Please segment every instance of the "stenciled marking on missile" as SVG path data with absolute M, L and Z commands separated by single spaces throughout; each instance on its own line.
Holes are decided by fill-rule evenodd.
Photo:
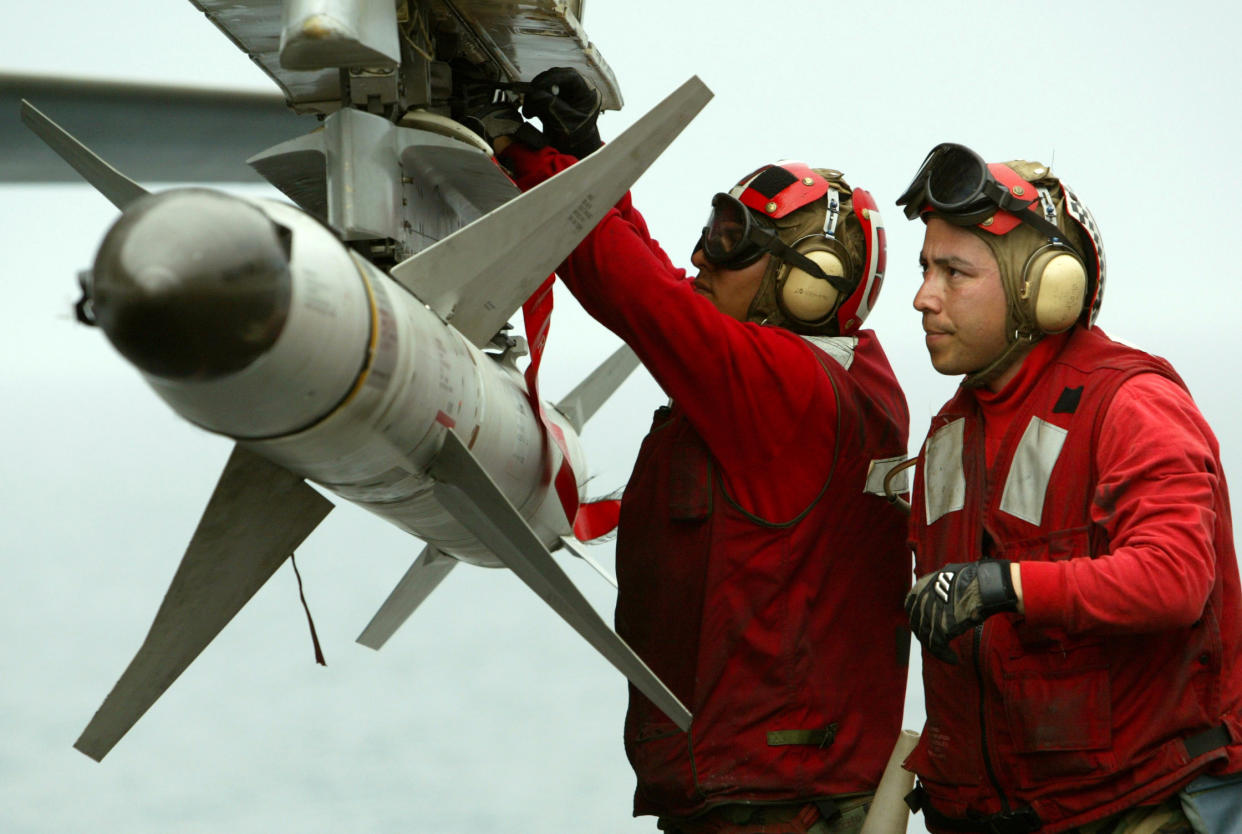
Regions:
M 349 500 L 370 505 L 397 504 L 408 501 L 421 491 L 426 491 L 422 484 L 426 479 L 400 467 L 393 467 L 380 474 L 359 482 L 340 484 L 325 484 L 338 495 Z
M 537 425 L 537 419 L 520 419 L 515 421 L 510 428 L 513 441 L 513 448 L 510 456 L 505 465 L 505 471 L 513 477 L 521 478 L 533 448 L 531 430 Z M 506 395 L 515 400 L 520 411 L 533 416 L 528 399 L 518 388 L 509 388 Z
M 438 386 L 441 391 L 452 394 L 461 389 L 454 384 L 453 373 L 453 365 L 448 348 L 437 335 L 435 342 L 437 353 Z
M 376 325 L 379 335 L 366 382 L 367 387 L 387 388 L 392 378 L 398 359 L 398 336 L 396 319 L 391 300 L 384 286 L 376 281 L 374 285 L 374 294 L 376 309 Z
M 568 217 L 569 224 L 573 227 L 576 232 L 582 232 L 594 225 L 591 221 L 592 208 L 594 201 L 594 194 L 587 194 L 579 204 L 571 212 Z

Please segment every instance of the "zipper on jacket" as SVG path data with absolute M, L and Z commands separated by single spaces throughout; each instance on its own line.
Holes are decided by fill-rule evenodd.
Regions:
M 982 665 L 981 648 L 984 625 L 981 623 L 975 627 L 973 638 L 974 666 L 979 688 L 979 719 L 981 751 L 986 772 L 992 785 L 998 796 L 1001 804 L 1002 813 L 1008 814 L 1011 809 L 994 770 L 987 740 L 987 725 L 985 701 L 985 683 Z

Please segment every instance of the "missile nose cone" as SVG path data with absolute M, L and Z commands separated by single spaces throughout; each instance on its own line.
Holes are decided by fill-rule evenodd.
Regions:
M 289 261 L 290 233 L 246 201 L 207 189 L 179 189 L 145 197 L 134 203 L 106 234 L 95 260 L 91 296 L 96 320 L 118 351 L 145 372 L 168 379 L 209 379 L 241 370 L 267 351 L 278 338 L 288 314 L 291 294 Z

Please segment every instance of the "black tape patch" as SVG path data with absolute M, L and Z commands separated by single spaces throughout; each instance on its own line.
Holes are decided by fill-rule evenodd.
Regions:
M 756 177 L 749 183 L 748 188 L 754 189 L 765 197 L 772 198 L 790 185 L 798 181 L 798 178 L 780 166 L 773 166 L 768 168 Z
M 1083 385 L 1076 388 L 1065 388 L 1062 392 L 1053 408 L 1053 413 L 1070 414 L 1075 413 L 1081 399 L 1084 389 Z

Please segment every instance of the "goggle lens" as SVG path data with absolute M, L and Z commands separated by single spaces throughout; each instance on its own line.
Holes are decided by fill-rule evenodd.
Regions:
M 932 149 L 897 204 L 904 206 L 907 218 L 914 219 L 927 205 L 948 216 L 976 211 L 988 201 L 984 191 L 991 175 L 985 162 L 973 151 L 963 146 L 951 143 L 944 143 Z
M 745 228 L 743 224 L 720 220 L 708 226 L 708 234 L 705 240 L 705 247 L 710 255 L 720 258 L 728 258 L 736 253 L 737 249 L 745 238 Z
M 755 222 L 741 203 L 727 194 L 717 194 L 712 200 L 712 209 L 702 233 L 700 244 L 706 258 L 710 263 L 731 268 L 739 268 L 755 261 L 762 255 L 764 250 L 754 242 L 751 230 Z
M 977 201 L 982 194 L 983 187 L 988 175 L 988 169 L 982 159 L 972 151 L 961 146 L 949 145 L 942 150 L 929 169 L 927 177 L 927 195 L 932 205 L 945 212 L 962 209 Z
M 712 200 L 712 210 L 695 250 L 696 254 L 700 249 L 709 263 L 730 270 L 742 269 L 756 262 L 766 253 L 770 253 L 781 260 L 829 283 L 840 292 L 849 295 L 856 286 L 843 276 L 829 275 L 816 263 L 786 244 L 769 228 L 765 228 L 761 219 L 751 214 L 737 198 L 719 192 Z

